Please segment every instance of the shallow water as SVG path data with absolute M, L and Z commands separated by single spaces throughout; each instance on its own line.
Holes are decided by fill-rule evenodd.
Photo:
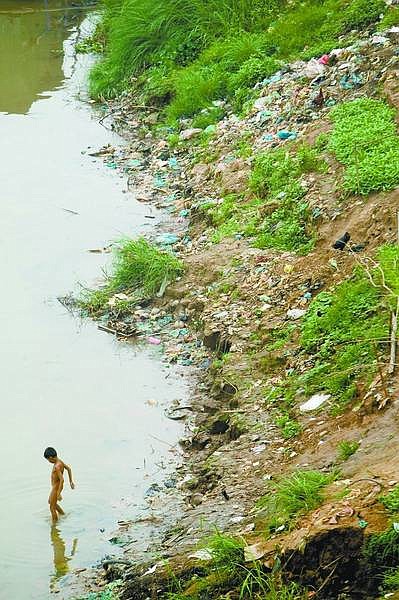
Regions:
M 119 517 L 133 518 L 143 503 L 143 492 L 163 474 L 159 464 L 171 459 L 167 443 L 175 443 L 181 428 L 164 417 L 162 408 L 169 400 L 183 397 L 186 391 L 180 375 L 162 369 L 159 358 L 148 350 L 119 343 L 92 323 L 75 320 L 55 298 L 76 289 L 76 282 L 93 283 L 110 255 L 88 253 L 89 249 L 103 247 L 112 239 L 144 232 L 150 207 L 137 203 L 125 192 L 125 180 L 86 153 L 122 141 L 99 124 L 89 105 L 81 101 L 89 58 L 73 56 L 73 41 L 83 25 L 84 9 L 70 10 L 72 3 L 62 0 L 3 0 L 0 4 L 0 245 L 1 259 L 0 332 L 1 397 L 0 444 L 1 467 L 0 502 L 0 600 L 42 600 L 50 597 L 57 580 L 73 568 L 91 565 L 113 548 L 108 541 Z M 66 484 L 63 504 L 67 514 L 56 529 L 51 529 L 47 503 L 51 467 L 41 456 L 46 445 L 56 446 L 61 457 L 73 467 L 77 490 L 71 491 Z

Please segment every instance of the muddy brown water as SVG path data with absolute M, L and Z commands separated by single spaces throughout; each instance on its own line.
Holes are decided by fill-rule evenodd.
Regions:
M 149 209 L 124 192 L 127 183 L 118 173 L 87 154 L 105 145 L 123 142 L 99 124 L 90 105 L 84 102 L 85 80 L 91 57 L 74 55 L 73 42 L 85 27 L 90 27 L 83 1 L 49 0 L 4 0 L 0 1 L 0 240 L 1 264 L 0 325 L 1 410 L 0 427 L 0 600 L 44 600 L 61 585 L 62 592 L 56 597 L 68 596 L 62 577 L 73 569 L 88 566 L 115 548 L 108 542 L 119 518 L 133 518 L 141 511 L 145 490 L 164 475 L 163 466 L 172 460 L 168 444 L 174 444 L 182 430 L 179 425 L 164 418 L 163 407 L 172 399 L 185 397 L 186 389 L 181 375 L 172 370 L 166 371 L 153 351 L 121 344 L 92 324 L 74 319 L 55 298 L 76 288 L 76 282 L 93 284 L 110 255 L 88 253 L 88 249 L 104 247 L 111 239 L 144 233 Z M 55 530 L 51 528 L 47 504 L 50 467 L 41 456 L 46 445 L 54 445 L 62 458 L 73 466 L 77 490 L 65 489 L 64 505 L 67 515 Z

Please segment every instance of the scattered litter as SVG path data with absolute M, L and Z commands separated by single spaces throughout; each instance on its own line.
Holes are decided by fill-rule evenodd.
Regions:
M 342 250 L 340 251 L 344 250 L 347 244 L 351 237 L 349 233 L 345 232 L 338 240 L 336 240 L 332 246 L 335 249 Z
M 143 575 L 143 577 L 147 575 L 149 575 L 153 574 L 156 570 L 158 566 L 158 564 L 157 562 L 154 566 L 149 568 Z
M 199 128 L 191 128 L 186 130 L 185 130 L 180 133 L 180 139 L 184 141 L 192 139 L 192 138 L 197 136 L 202 133 L 203 130 Z
M 163 245 L 172 245 L 176 244 L 179 240 L 179 238 L 176 234 L 168 233 L 164 233 L 159 236 L 158 237 L 156 241 L 160 244 Z
M 148 338 L 147 339 L 148 343 L 152 344 L 153 345 L 157 345 L 161 344 L 161 339 L 154 337 L 150 337 Z
M 300 319 L 302 317 L 306 314 L 306 310 L 297 308 L 295 308 L 287 311 L 287 317 L 294 320 Z
M 306 412 L 314 410 L 318 408 L 328 400 L 331 396 L 330 394 L 315 394 L 306 402 L 301 405 L 300 406 L 300 411 L 302 412 Z
M 266 448 L 266 444 L 261 444 L 257 446 L 253 448 L 252 447 L 252 452 L 256 454 L 262 453 Z
M 209 549 L 201 549 L 189 555 L 189 558 L 195 558 L 204 561 L 209 561 L 213 560 L 213 555 L 211 550 Z
M 126 163 L 128 167 L 136 169 L 142 166 L 143 164 L 141 160 L 135 159 L 131 159 Z
M 266 552 L 265 547 L 263 542 L 259 542 L 252 545 L 244 547 L 244 558 L 245 562 L 252 562 L 258 560 L 264 556 Z
M 292 132 L 284 130 L 282 130 L 277 133 L 277 137 L 281 140 L 294 140 L 296 139 L 298 134 L 296 132 Z

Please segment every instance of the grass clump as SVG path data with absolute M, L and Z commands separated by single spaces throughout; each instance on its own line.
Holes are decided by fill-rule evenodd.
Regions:
M 378 29 L 381 30 L 389 29 L 391 27 L 399 25 L 399 7 L 395 6 L 391 6 L 385 14 L 383 18 L 378 25 Z
M 110 275 L 106 273 L 106 284 L 101 290 L 84 290 L 79 302 L 80 307 L 93 315 L 98 314 L 104 309 L 112 295 L 123 292 L 131 294 L 135 297 L 148 298 L 152 297 L 168 284 L 176 279 L 184 271 L 181 261 L 167 251 L 163 251 L 143 238 L 136 240 L 122 240 L 114 246 L 114 258 Z
M 382 496 L 379 498 L 380 502 L 384 505 L 387 510 L 392 513 L 399 513 L 399 486 L 397 486 L 387 494 Z
M 335 473 L 323 473 L 319 471 L 310 470 L 310 471 L 299 470 L 279 480 L 270 492 L 259 500 L 257 505 L 267 517 L 269 530 L 272 531 L 282 526 L 289 527 L 300 516 L 309 512 L 315 509 L 322 504 L 324 500 L 323 489 L 337 478 Z
M 360 445 L 357 441 L 350 441 L 344 440 L 338 444 L 338 458 L 342 461 L 346 461 L 359 449 Z
M 191 63 L 216 39 L 226 37 L 240 31 L 261 31 L 269 24 L 272 16 L 284 0 L 257 0 L 253 3 L 249 0 L 208 0 L 204 2 L 199 0 L 104 0 L 104 20 L 107 26 L 107 51 L 105 59 L 95 67 L 91 74 L 91 90 L 94 95 L 112 96 L 125 85 L 131 77 L 150 66 L 163 65 L 172 70 Z
M 277 572 L 270 574 L 261 562 L 257 560 L 252 561 L 245 561 L 244 549 L 246 544 L 242 538 L 237 538 L 217 531 L 210 539 L 204 541 L 205 546 L 212 556 L 210 563 L 206 570 L 206 575 L 198 579 L 193 579 L 181 597 L 198 598 L 207 597 L 228 598 L 232 594 L 239 600 L 255 599 L 270 600 L 301 600 L 307 597 L 305 591 L 294 583 L 283 584 L 281 574 Z M 211 595 L 202 596 L 203 593 Z
M 303 386 L 307 394 L 323 391 L 331 393 L 343 406 L 356 395 L 356 381 L 363 380 L 370 381 L 376 370 L 377 355 L 376 350 L 380 342 L 388 339 L 389 331 L 389 314 L 382 304 L 381 291 L 371 285 L 362 274 L 337 286 L 334 292 L 322 292 L 312 302 L 303 320 L 301 342 L 302 348 L 314 356 L 315 366 L 299 378 L 298 386 Z
M 301 178 L 304 174 L 312 172 L 322 172 L 326 170 L 326 164 L 314 149 L 305 144 L 298 148 L 295 154 L 282 149 L 267 152 L 258 156 L 255 160 L 250 180 L 250 187 L 257 196 L 265 201 L 264 210 L 266 214 L 258 229 L 255 245 L 261 248 L 274 248 L 302 253 L 306 253 L 312 248 L 314 241 L 309 229 L 309 215 L 308 206 L 304 199 L 307 190 L 305 186 L 301 185 Z
M 386 573 L 389 569 L 396 568 L 399 564 L 399 532 L 392 526 L 381 533 L 373 534 L 367 539 L 363 549 L 363 556 L 370 565 L 375 575 Z
M 389 107 L 384 101 L 364 98 L 340 104 L 330 112 L 334 127 L 330 137 L 329 148 L 345 166 L 344 185 L 345 189 L 354 193 L 365 195 L 373 191 L 384 191 L 391 190 L 399 184 L 399 137 L 396 130 L 394 109 Z
M 392 569 L 387 572 L 386 572 L 383 578 L 383 588 L 389 590 L 399 590 L 399 569 Z
M 209 550 L 212 556 L 212 565 L 216 570 L 226 572 L 233 576 L 239 569 L 244 560 L 244 549 L 245 543 L 243 539 L 238 538 L 216 531 L 212 537 L 206 541 L 206 546 Z
M 296 420 L 292 419 L 289 415 L 285 413 L 286 414 L 282 414 L 275 419 L 275 423 L 280 429 L 282 434 L 285 439 L 291 439 L 295 437 L 301 433 L 302 429 L 301 425 Z

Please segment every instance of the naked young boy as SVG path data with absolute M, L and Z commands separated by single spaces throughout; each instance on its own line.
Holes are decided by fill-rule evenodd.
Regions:
M 58 503 L 62 500 L 62 493 L 64 482 L 64 470 L 67 471 L 71 489 L 76 488 L 73 480 L 71 467 L 67 465 L 58 457 L 55 449 L 49 446 L 44 452 L 44 458 L 50 462 L 53 466 L 51 477 L 51 492 L 48 501 L 53 523 L 57 522 L 60 515 L 64 515 L 64 512 Z

